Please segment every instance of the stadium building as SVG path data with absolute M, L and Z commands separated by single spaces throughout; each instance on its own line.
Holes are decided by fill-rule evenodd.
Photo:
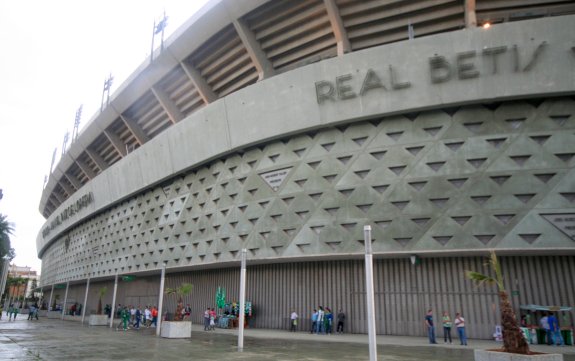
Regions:
M 195 287 L 184 303 L 192 304 L 192 320 L 200 323 L 205 307 L 214 307 L 217 287 L 225 288 L 228 302 L 238 299 L 241 249 L 248 249 L 247 298 L 253 306 L 250 328 L 287 328 L 291 309 L 301 315 L 300 330 L 308 330 L 311 311 L 321 304 L 347 313 L 346 332 L 366 333 L 363 226 L 372 226 L 377 333 L 399 335 L 424 335 L 423 318 L 427 309 L 464 313 L 470 338 L 491 338 L 499 316 L 496 290 L 476 287 L 464 277 L 465 270 L 485 271 L 483 264 L 489 249 L 497 250 L 514 307 L 526 304 L 575 306 L 575 14 L 575 1 L 481 0 L 351 0 L 251 1 L 213 0 L 174 34 L 113 93 L 108 105 L 94 116 L 57 165 L 43 191 L 39 210 L 47 219 L 37 238 L 37 253 L 42 260 L 41 285 L 46 299 L 63 301 L 68 286 L 67 304 L 83 301 L 88 279 L 90 283 L 87 311 L 96 309 L 98 289 L 106 285 L 110 291 L 118 274 L 117 304 L 158 304 L 160 273 L 165 263 L 167 288 L 189 281 Z M 165 298 L 164 309 L 174 311 L 173 300 Z M 104 303 L 112 303 L 112 292 L 107 292 Z M 573 317 L 560 319 L 566 327 Z

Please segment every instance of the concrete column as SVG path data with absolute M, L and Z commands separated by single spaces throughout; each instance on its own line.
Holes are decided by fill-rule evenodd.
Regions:
M 90 283 L 90 277 L 88 277 L 87 281 L 85 294 L 83 306 L 82 311 L 82 324 L 84 324 L 85 316 L 87 305 L 86 306 L 88 295 Z
M 377 361 L 377 353 L 376 334 L 375 319 L 374 296 L 373 269 L 372 251 L 371 242 L 371 226 L 365 224 L 364 229 L 365 257 L 366 289 L 366 299 L 367 309 L 368 329 L 369 347 L 370 361 Z
M 118 283 L 118 274 L 116 274 L 115 277 L 114 290 L 113 294 L 113 298 L 111 310 L 110 321 L 110 328 L 112 328 L 114 323 L 115 306 L 116 302 L 116 298 Z
M 48 310 L 49 312 L 52 304 L 53 295 L 54 291 L 54 286 L 56 285 L 52 284 L 50 296 L 49 301 L 48 308 Z
M 64 302 L 62 308 L 62 312 L 61 319 L 63 320 L 66 310 L 67 299 L 69 287 L 69 280 L 66 284 L 66 289 L 65 293 Z
M 465 0 L 465 24 L 466 28 L 472 28 L 477 26 L 476 7 L 476 0 Z
M 158 318 L 156 328 L 156 336 L 160 336 L 161 325 L 162 321 L 163 303 L 163 298 L 165 281 L 166 263 L 164 262 L 162 266 L 159 297 L 158 304 Z
M 246 255 L 247 251 L 244 247 L 241 252 L 241 262 L 240 285 L 240 302 L 239 309 L 238 342 L 238 351 L 241 352 L 243 351 L 244 339 L 244 333 L 245 311 L 245 298 L 246 276 Z

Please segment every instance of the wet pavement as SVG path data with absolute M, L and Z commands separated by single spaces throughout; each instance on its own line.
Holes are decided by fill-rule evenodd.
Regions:
M 209 332 L 203 331 L 201 325 L 194 325 L 191 339 L 167 339 L 156 337 L 154 328 L 137 330 L 119 331 L 103 326 L 84 326 L 77 322 L 42 318 L 38 321 L 26 321 L 26 315 L 20 315 L 16 321 L 9 322 L 4 315 L 0 321 L 0 360 L 171 360 L 197 359 L 204 360 L 248 360 L 252 361 L 271 360 L 369 360 L 369 354 L 366 335 L 313 335 L 302 332 L 293 333 L 282 330 L 245 329 L 244 352 L 237 352 L 237 330 L 217 329 Z M 429 345 L 424 337 L 378 336 L 378 360 L 393 361 L 398 360 L 405 361 L 428 360 L 454 361 L 473 360 L 473 348 L 492 349 L 500 347 L 500 343 L 480 340 L 469 340 L 469 347 L 447 344 Z M 544 352 L 560 352 L 565 354 L 565 361 L 575 361 L 575 346 L 557 347 L 534 345 L 533 350 Z

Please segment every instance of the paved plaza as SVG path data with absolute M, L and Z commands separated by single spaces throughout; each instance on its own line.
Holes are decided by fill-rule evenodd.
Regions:
M 4 314 L 0 324 L 0 360 L 176 360 L 194 359 L 213 360 L 368 360 L 367 335 L 312 335 L 302 332 L 292 333 L 280 330 L 247 329 L 245 333 L 244 352 L 237 352 L 237 330 L 218 329 L 210 332 L 203 331 L 201 325 L 194 325 L 192 338 L 187 340 L 177 339 L 163 339 L 155 336 L 155 329 L 119 331 L 102 326 L 88 327 L 76 322 L 42 318 L 38 321 L 26 321 L 26 315 L 20 315 L 16 321 L 8 322 Z M 499 342 L 470 340 L 468 347 L 459 346 L 456 339 L 453 345 L 427 345 L 427 339 L 418 337 L 378 336 L 378 360 L 395 360 L 402 361 L 431 360 L 452 361 L 473 360 L 473 348 L 489 349 L 499 347 Z M 575 361 L 575 346 L 556 347 L 533 345 L 532 350 L 547 352 L 564 352 L 566 361 Z

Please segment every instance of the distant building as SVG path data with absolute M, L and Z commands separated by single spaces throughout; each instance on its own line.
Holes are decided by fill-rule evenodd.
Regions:
M 24 284 L 20 285 L 16 287 L 13 285 L 9 291 L 10 296 L 19 297 L 24 296 L 27 298 L 32 296 L 34 291 L 33 288 L 34 280 L 38 286 L 40 278 L 40 276 L 37 271 L 28 266 L 18 266 L 14 264 L 10 264 L 8 271 L 8 278 L 16 278 L 20 277 L 29 280 Z

